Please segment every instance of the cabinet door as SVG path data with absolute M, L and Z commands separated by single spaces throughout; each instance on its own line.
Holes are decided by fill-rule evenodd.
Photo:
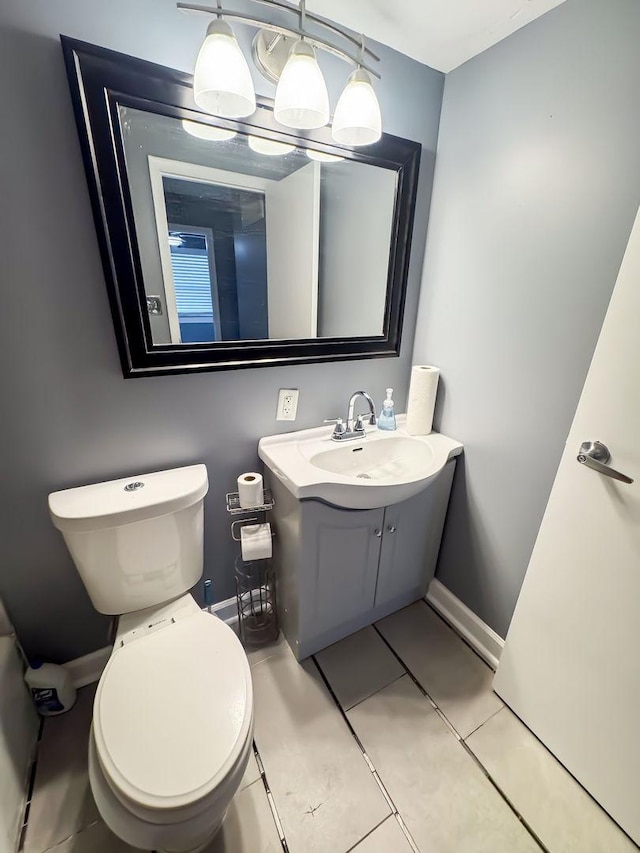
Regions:
M 408 500 L 386 508 L 383 527 L 379 574 L 375 602 L 376 607 L 413 594 L 416 600 L 426 594 L 428 585 L 434 575 L 455 464 L 455 460 L 451 460 L 439 475 L 423 492 Z
M 372 609 L 374 605 L 384 510 L 349 511 L 331 507 L 316 501 L 304 502 L 303 566 L 301 574 L 305 579 L 306 590 L 301 590 L 301 599 L 308 602 L 307 616 L 312 627 L 311 634 L 322 635 Z

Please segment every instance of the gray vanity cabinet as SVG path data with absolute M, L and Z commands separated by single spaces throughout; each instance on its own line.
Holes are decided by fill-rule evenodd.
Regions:
M 310 633 L 318 636 L 331 631 L 358 618 L 364 610 L 374 608 L 381 547 L 381 533 L 384 509 L 353 511 L 336 508 L 318 501 L 305 501 L 302 506 L 305 563 L 313 593 L 310 599 L 306 619 Z
M 440 508 L 441 489 L 428 488 L 412 499 L 385 508 L 382 531 L 381 550 L 375 600 L 376 608 L 383 607 L 408 594 L 414 593 L 416 599 L 424 596 L 433 572 L 428 576 L 427 565 L 435 568 L 448 497 Z
M 421 493 L 401 503 L 372 510 L 348 510 L 313 500 L 298 501 L 278 478 L 266 471 L 266 478 L 275 498 L 272 520 L 275 531 L 273 560 L 276 573 L 278 608 L 282 630 L 296 656 L 300 660 L 375 621 L 423 597 L 434 574 L 455 466 L 453 458 Z

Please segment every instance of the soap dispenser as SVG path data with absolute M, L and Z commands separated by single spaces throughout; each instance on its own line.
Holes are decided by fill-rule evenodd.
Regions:
M 386 388 L 386 398 L 383 403 L 382 409 L 378 421 L 378 429 L 385 430 L 391 431 L 396 430 L 396 421 L 394 403 L 392 399 L 393 388 Z

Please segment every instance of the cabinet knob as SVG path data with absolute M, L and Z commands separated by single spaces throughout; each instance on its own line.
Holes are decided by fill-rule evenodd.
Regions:
M 375 535 L 377 538 L 381 538 L 382 536 L 382 530 L 377 528 L 374 531 Z
M 391 534 L 395 533 L 397 528 L 393 525 L 388 525 L 387 527 L 387 531 Z

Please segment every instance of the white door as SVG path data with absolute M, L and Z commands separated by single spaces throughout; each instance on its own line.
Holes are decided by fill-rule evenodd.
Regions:
M 635 841 L 640 844 L 640 510 L 640 213 L 636 220 L 529 565 L 493 688 Z M 612 467 L 635 480 L 630 485 L 577 461 L 582 442 L 598 441 L 609 447 Z
M 317 334 L 320 219 L 320 162 L 312 162 L 279 181 L 270 181 L 266 190 L 266 218 L 269 338 L 315 338 Z

